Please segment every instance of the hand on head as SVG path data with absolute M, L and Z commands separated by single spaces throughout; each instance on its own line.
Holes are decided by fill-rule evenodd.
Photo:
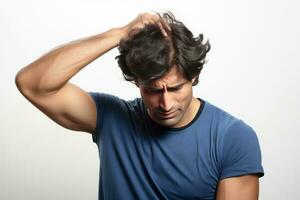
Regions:
M 150 24 L 157 24 L 160 28 L 164 36 L 168 36 L 167 32 L 171 31 L 171 29 L 168 23 L 157 13 L 151 14 L 153 13 L 141 13 L 133 20 L 128 24 L 125 26 L 126 32 L 126 36 L 124 37 L 127 37 L 129 33 L 133 30 L 137 29 L 141 29 Z

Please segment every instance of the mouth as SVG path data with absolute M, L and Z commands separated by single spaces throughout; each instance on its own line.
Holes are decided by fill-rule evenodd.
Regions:
M 158 112 L 159 117 L 163 119 L 170 119 L 175 117 L 176 115 L 176 111 L 172 111 L 174 112 L 163 113 L 165 112 Z

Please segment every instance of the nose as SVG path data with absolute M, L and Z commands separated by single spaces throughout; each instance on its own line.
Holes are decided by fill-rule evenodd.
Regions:
M 173 106 L 172 98 L 171 97 L 167 90 L 166 89 L 162 92 L 160 102 L 160 107 L 162 110 L 162 112 L 166 112 L 167 113 L 171 111 Z

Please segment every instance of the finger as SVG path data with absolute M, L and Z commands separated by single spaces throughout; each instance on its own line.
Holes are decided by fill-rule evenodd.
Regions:
M 139 18 L 141 23 L 143 24 L 142 14 L 139 14 Z
M 168 23 L 162 18 L 161 19 L 161 23 L 166 30 L 171 31 L 171 29 Z
M 168 36 L 168 33 L 166 33 L 171 31 L 171 30 L 169 26 L 168 27 L 167 22 L 166 24 L 162 18 L 160 18 L 159 21 L 155 22 L 157 23 L 164 34 L 166 36 Z
M 158 22 L 154 21 L 156 20 L 150 19 L 148 20 L 150 24 L 156 24 Z
M 163 35 L 167 37 L 168 35 L 165 29 L 160 21 L 158 16 L 156 14 L 156 18 L 149 19 L 149 23 L 151 24 L 155 24 L 158 25 L 160 29 L 163 34 Z
M 155 12 L 156 14 L 155 13 L 155 17 L 158 23 L 159 22 L 160 22 L 164 28 L 166 30 L 171 31 L 171 29 L 169 25 L 165 20 L 160 14 L 161 13 Z
M 168 35 L 163 26 L 160 21 L 159 23 L 158 21 L 158 24 L 164 36 L 167 37 Z

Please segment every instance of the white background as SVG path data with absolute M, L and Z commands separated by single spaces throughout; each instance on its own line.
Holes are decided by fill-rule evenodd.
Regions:
M 248 123 L 257 133 L 260 143 L 265 174 L 260 180 L 260 199 L 267 200 L 300 199 L 299 183 L 299 170 L 300 132 L 299 121 L 300 117 L 299 92 L 299 48 L 300 44 L 299 11 L 299 2 L 290 0 L 272 0 L 182 1 L 112 1 L 80 0 L 66 1 L 53 0 L 43 1 L 31 0 L 23 1 L 9 0 L 0 2 L 0 87 L 1 91 L 0 106 L 0 199 L 11 200 L 23 199 L 34 200 L 48 199 L 63 200 L 97 199 L 98 187 L 99 161 L 97 147 L 92 141 L 92 136 L 86 133 L 67 130 L 54 123 L 45 115 L 27 101 L 18 91 L 14 82 L 15 74 L 22 68 L 55 46 L 77 39 L 103 32 L 111 28 L 125 25 L 139 13 L 152 10 L 159 11 L 169 10 L 195 34 L 203 33 L 205 38 L 209 40 L 212 47 L 207 56 L 208 60 L 201 74 L 199 83 L 194 89 L 194 95 L 209 101 Z M 106 92 L 117 95 L 128 100 L 139 95 L 137 88 L 133 85 L 124 81 L 114 58 L 118 53 L 117 48 L 109 52 L 89 65 L 72 78 L 71 82 L 88 91 Z

